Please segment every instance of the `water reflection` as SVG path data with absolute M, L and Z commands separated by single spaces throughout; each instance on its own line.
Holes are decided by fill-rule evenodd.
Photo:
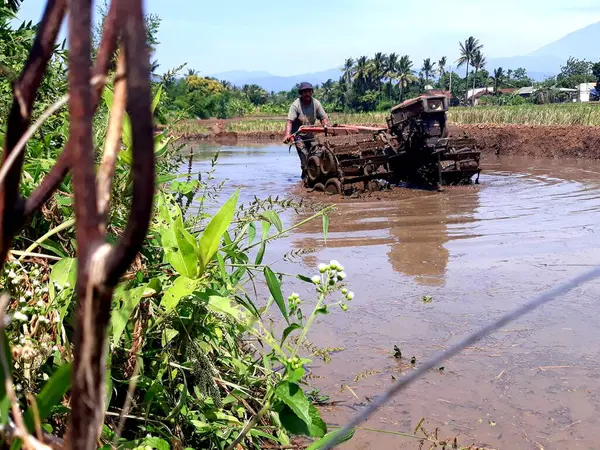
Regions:
M 412 277 L 419 284 L 431 286 L 443 285 L 449 260 L 449 251 L 446 244 L 451 240 L 472 236 L 470 224 L 475 222 L 475 212 L 479 205 L 479 187 L 452 188 L 443 193 L 404 189 L 382 195 L 380 200 L 364 201 L 341 200 L 337 205 L 337 210 L 331 215 L 329 235 L 327 243 L 323 242 L 320 223 L 312 223 L 296 234 L 293 244 L 295 248 L 351 248 L 360 252 L 361 261 L 377 261 L 380 254 L 386 254 L 388 263 L 395 272 Z M 312 258 L 306 258 L 304 262 L 310 267 L 317 261 Z M 298 221 L 304 217 L 296 216 L 293 220 Z M 368 267 L 369 269 L 384 269 L 381 267 Z

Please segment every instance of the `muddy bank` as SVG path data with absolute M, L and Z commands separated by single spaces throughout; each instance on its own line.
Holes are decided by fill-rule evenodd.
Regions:
M 600 159 L 600 129 L 596 127 L 576 126 L 541 126 L 519 125 L 454 125 L 450 127 L 451 137 L 458 137 L 467 136 L 475 139 L 480 150 L 485 153 L 503 155 L 514 155 L 536 157 L 572 157 L 596 159 Z M 258 131 L 254 132 L 234 132 L 220 131 L 203 133 L 188 133 L 181 135 L 182 139 L 190 141 L 201 140 L 224 145 L 235 145 L 239 143 L 281 143 L 285 137 L 283 132 Z
M 518 125 L 461 125 L 451 127 L 451 136 L 456 137 L 465 134 L 476 140 L 478 146 L 482 152 L 503 155 L 513 155 L 537 157 L 567 157 L 590 158 L 595 159 L 600 158 L 600 129 L 596 127 L 578 126 L 540 126 Z

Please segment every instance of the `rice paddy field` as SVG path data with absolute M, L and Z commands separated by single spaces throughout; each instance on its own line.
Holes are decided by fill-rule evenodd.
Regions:
M 572 125 L 589 126 L 600 126 L 600 103 L 589 103 L 535 105 L 531 104 L 515 106 L 458 107 L 450 108 L 448 115 L 450 122 L 454 124 L 491 124 L 500 125 L 505 124 L 528 125 L 568 126 Z M 266 133 L 283 133 L 285 126 L 285 117 L 248 117 L 241 119 L 222 120 L 223 131 L 243 133 L 259 132 Z M 343 124 L 383 125 L 388 112 L 370 112 L 368 113 L 330 113 L 331 123 Z M 174 126 L 173 130 L 176 134 L 208 132 L 211 128 L 209 122 L 214 123 L 218 121 L 190 121 L 181 122 Z

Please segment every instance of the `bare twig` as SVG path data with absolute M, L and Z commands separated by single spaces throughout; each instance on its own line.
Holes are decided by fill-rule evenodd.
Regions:
M 138 380 L 138 376 L 141 364 L 140 363 L 141 359 L 139 356 L 136 360 L 136 365 L 135 365 L 133 374 L 130 381 L 127 394 L 121 414 L 119 418 L 119 422 L 113 441 L 113 447 L 117 448 L 116 447 L 119 439 L 122 433 L 133 400 L 133 396 L 137 385 Z
M 97 190 L 98 212 L 100 216 L 100 226 L 105 233 L 107 225 L 109 204 L 112 184 L 120 142 L 122 129 L 122 125 L 125 111 L 126 99 L 125 61 L 123 51 L 119 55 L 117 65 L 117 77 L 120 79 L 115 82 L 113 103 L 111 109 L 102 162 L 98 171 Z

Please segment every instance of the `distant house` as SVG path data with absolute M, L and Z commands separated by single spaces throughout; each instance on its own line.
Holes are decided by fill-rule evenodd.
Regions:
M 596 83 L 583 83 L 578 86 L 577 90 L 578 94 L 578 102 L 587 102 L 591 101 L 591 97 L 596 95 L 594 95 L 596 88 Z
M 522 97 L 527 98 L 531 97 L 537 90 L 537 89 L 531 86 L 527 87 L 525 87 L 521 88 L 516 91 L 516 95 L 518 95 Z
M 470 103 L 476 105 L 478 104 L 480 98 L 487 95 L 495 95 L 495 87 L 486 87 L 484 88 L 469 89 L 468 94 L 468 98 Z M 499 95 L 512 95 L 518 90 L 514 88 L 501 88 L 497 90 Z
M 518 89 L 514 88 L 501 88 L 497 90 L 500 95 L 511 95 L 516 93 Z

